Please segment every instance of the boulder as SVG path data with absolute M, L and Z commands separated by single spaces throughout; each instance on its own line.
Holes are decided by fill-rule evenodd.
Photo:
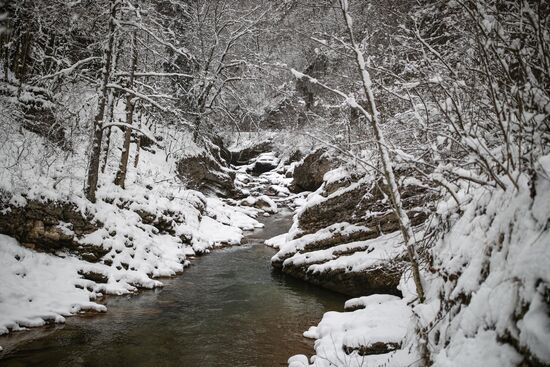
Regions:
M 276 203 L 266 195 L 262 195 L 257 197 L 249 196 L 242 200 L 241 199 L 240 205 L 254 207 L 262 210 L 267 213 L 273 214 L 278 212 L 278 208 Z
M 249 164 L 250 162 L 261 154 L 271 152 L 275 149 L 272 140 L 265 140 L 239 150 L 230 150 L 230 163 L 234 165 L 242 165 Z
M 401 276 L 401 271 L 389 271 L 379 266 L 372 267 L 359 272 L 347 271 L 344 269 L 337 269 L 325 272 L 313 272 L 307 271 L 307 266 L 302 266 L 288 265 L 283 268 L 283 272 L 295 278 L 303 280 L 315 285 L 352 297 L 376 294 L 389 294 L 399 296 L 403 294 L 397 289 Z
M 252 174 L 257 175 L 268 172 L 276 168 L 279 163 L 279 159 L 274 155 L 276 154 L 272 153 L 263 153 L 258 156 L 249 170 Z
M 294 168 L 293 175 L 293 180 L 291 186 L 291 191 L 295 192 L 310 191 L 316 191 L 323 183 L 324 174 L 337 166 L 338 160 L 330 154 L 326 148 L 321 148 L 309 154 Z
M 234 171 L 224 167 L 208 153 L 202 153 L 198 155 L 188 156 L 181 159 L 177 164 L 177 173 L 179 178 L 186 183 L 189 188 L 205 193 L 212 193 L 224 197 L 236 197 L 240 196 L 240 192 L 236 189 L 234 181 L 235 177 Z

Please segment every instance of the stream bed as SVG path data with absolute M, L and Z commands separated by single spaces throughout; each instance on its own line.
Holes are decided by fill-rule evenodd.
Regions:
M 327 310 L 342 311 L 345 297 L 291 278 L 272 269 L 269 258 L 276 252 L 262 244 L 265 239 L 287 231 L 291 223 L 291 216 L 286 213 L 262 219 L 266 227 L 247 234 L 248 244 L 216 251 L 192 261 L 192 266 L 180 276 L 163 280 L 164 288 L 121 297 L 107 297 L 104 302 L 109 310 L 104 314 L 90 314 L 68 318 L 66 324 L 48 326 L 24 332 L 15 332 L 0 338 L 4 351 L 0 353 L 0 366 L 159 366 L 208 367 L 213 366 L 236 367 L 263 367 L 286 366 L 287 358 L 295 354 L 312 354 L 313 341 L 304 338 L 302 334 L 309 326 L 316 325 Z

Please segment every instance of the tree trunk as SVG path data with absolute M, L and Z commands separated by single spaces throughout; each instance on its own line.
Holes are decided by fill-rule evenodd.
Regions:
M 140 156 L 141 140 L 141 134 L 138 134 L 137 138 L 136 139 L 136 154 L 134 160 L 134 168 L 137 168 L 139 161 Z M 142 124 L 141 122 L 142 116 L 142 110 L 141 108 L 137 119 L 138 121 L 138 128 L 141 128 Z
M 125 180 L 127 171 L 131 138 L 132 130 L 129 126 L 125 128 L 123 147 L 118 171 L 116 175 L 114 183 L 123 188 L 125 187 Z M 136 41 L 137 31 L 133 30 L 131 38 L 131 53 L 132 51 L 130 70 L 129 75 L 128 88 L 133 89 L 134 76 L 137 63 L 137 52 Z M 128 93 L 126 99 L 126 122 L 128 125 L 132 125 L 133 121 L 134 101 L 133 103 L 134 96 Z
M 370 123 L 374 133 L 378 149 L 382 162 L 384 175 L 389 188 L 389 192 L 394 211 L 398 218 L 410 263 L 418 297 L 420 302 L 424 302 L 425 297 L 423 287 L 421 280 L 414 240 L 414 235 L 409 218 L 403 206 L 399 190 L 392 166 L 390 157 L 383 133 L 380 129 L 380 117 L 374 97 L 370 75 L 366 68 L 365 60 L 353 35 L 352 20 L 348 10 L 348 4 L 347 0 L 340 0 L 342 12 L 344 17 L 353 49 L 356 57 L 356 65 L 361 76 L 362 86 L 367 98 L 369 113 L 363 109 Z
M 107 135 L 104 148 L 103 147 L 101 173 L 105 172 L 109 154 L 111 138 L 112 129 L 110 126 L 107 130 Z M 115 95 L 113 90 L 111 89 L 108 94 L 107 111 L 106 121 L 110 123 L 114 121 L 114 107 L 116 103 Z M 119 52 L 112 52 L 111 71 L 111 75 L 115 75 L 117 67 L 118 61 L 118 56 Z M 115 34 L 115 47 L 118 51 L 120 48 L 120 39 L 117 39 Z
M 111 0 L 108 42 L 107 46 L 104 50 L 103 60 L 102 83 L 98 103 L 98 110 L 94 120 L 94 128 L 91 145 L 91 150 L 89 160 L 86 186 L 85 191 L 86 196 L 90 201 L 95 202 L 99 172 L 101 150 L 101 146 L 103 135 L 103 121 L 108 94 L 108 90 L 107 86 L 109 82 L 110 78 L 111 65 L 115 42 L 116 21 L 117 9 L 120 3 L 119 0 Z
M 102 155 L 103 160 L 101 168 L 101 173 L 104 173 L 105 171 L 109 155 L 110 141 L 112 131 L 112 127 L 107 128 L 107 135 Z M 108 99 L 108 109 L 107 116 L 106 120 L 110 123 L 114 121 L 114 109 L 115 99 L 113 91 L 110 91 Z

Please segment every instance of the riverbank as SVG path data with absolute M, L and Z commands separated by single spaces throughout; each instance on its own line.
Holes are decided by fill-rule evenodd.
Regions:
M 275 251 L 261 244 L 264 240 L 288 230 L 292 218 L 285 211 L 259 220 L 266 226 L 246 234 L 247 244 L 214 251 L 207 256 L 196 258 L 181 277 L 163 280 L 163 288 L 121 297 L 108 297 L 105 303 L 110 312 L 99 315 L 69 318 L 65 325 L 55 325 L 3 337 L 13 342 L 4 343 L 3 366 L 69 365 L 80 364 L 111 366 L 129 365 L 136 366 L 158 365 L 163 366 L 187 365 L 192 366 L 266 366 L 285 365 L 289 355 L 311 352 L 313 342 L 302 336 L 303 330 L 316 323 L 327 310 L 342 310 L 345 297 L 299 281 L 271 269 L 269 260 Z

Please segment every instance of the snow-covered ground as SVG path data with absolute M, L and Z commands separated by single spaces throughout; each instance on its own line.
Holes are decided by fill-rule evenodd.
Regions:
M 99 229 L 77 238 L 80 244 L 101 247 L 106 253 L 100 262 L 90 263 L 65 250 L 60 250 L 55 253 L 44 253 L 23 247 L 12 237 L 0 235 L 0 334 L 41 325 L 47 322 L 63 322 L 65 317 L 86 310 L 103 312 L 107 309 L 98 302 L 104 294 L 123 294 L 136 291 L 140 288 L 162 287 L 159 277 L 173 276 L 183 271 L 188 264 L 187 256 L 210 251 L 215 246 L 240 244 L 244 232 L 262 226 L 255 218 L 262 210 L 229 205 L 214 197 L 207 197 L 196 191 L 186 189 L 176 177 L 176 163 L 179 155 L 202 149 L 172 131 L 157 131 L 157 135 L 172 139 L 173 144 L 180 143 L 186 148 L 180 152 L 161 149 L 141 152 L 138 170 L 130 165 L 125 190 L 112 183 L 120 155 L 118 149 L 111 154 L 105 172 L 101 176 L 95 205 L 85 199 L 82 190 L 86 169 L 87 145 L 85 139 L 69 154 L 49 145 L 47 141 L 31 132 L 23 130 L 9 135 L 9 140 L 0 147 L 0 166 L 12 168 L 0 170 L 0 189 L 6 214 L 12 208 L 23 207 L 30 201 L 70 204 L 96 224 Z M 155 224 L 145 220 L 143 215 L 166 222 L 169 230 L 159 231 Z M 122 133 L 114 131 L 111 142 L 112 146 L 120 146 Z M 66 224 L 63 230 L 72 235 L 71 224 Z M 132 144 L 130 163 L 135 158 L 135 149 Z
M 496 190 L 466 185 L 457 194 L 461 201 L 460 208 L 453 198 L 442 200 L 425 233 L 436 234 L 435 244 L 430 248 L 431 263 L 421 271 L 427 300 L 420 305 L 409 271 L 404 273 L 399 286 L 404 298 L 386 295 L 375 295 L 349 300 L 345 306 L 353 312 L 328 312 L 317 326 L 311 327 L 303 336 L 315 339 L 315 355 L 310 358 L 303 355 L 292 356 L 288 361 L 290 367 L 320 366 L 406 366 L 419 365 L 423 357 L 433 366 L 512 366 L 537 364 L 550 365 L 550 310 L 549 306 L 550 262 L 550 175 L 550 155 L 539 159 L 539 172 L 534 198 L 525 178 L 518 190 Z M 302 254 L 298 253 L 285 260 L 293 262 L 325 261 L 314 269 L 338 266 L 343 268 L 357 266 L 357 259 L 369 258 L 368 252 L 332 259 L 337 246 L 331 249 Z M 269 245 L 281 248 L 282 253 L 300 251 L 308 241 L 307 236 L 287 242 L 288 235 L 282 235 L 268 241 Z M 389 234 L 370 241 L 374 251 L 381 251 L 400 236 Z M 426 347 L 420 342 L 424 337 Z M 312 197 L 313 201 L 323 199 Z

